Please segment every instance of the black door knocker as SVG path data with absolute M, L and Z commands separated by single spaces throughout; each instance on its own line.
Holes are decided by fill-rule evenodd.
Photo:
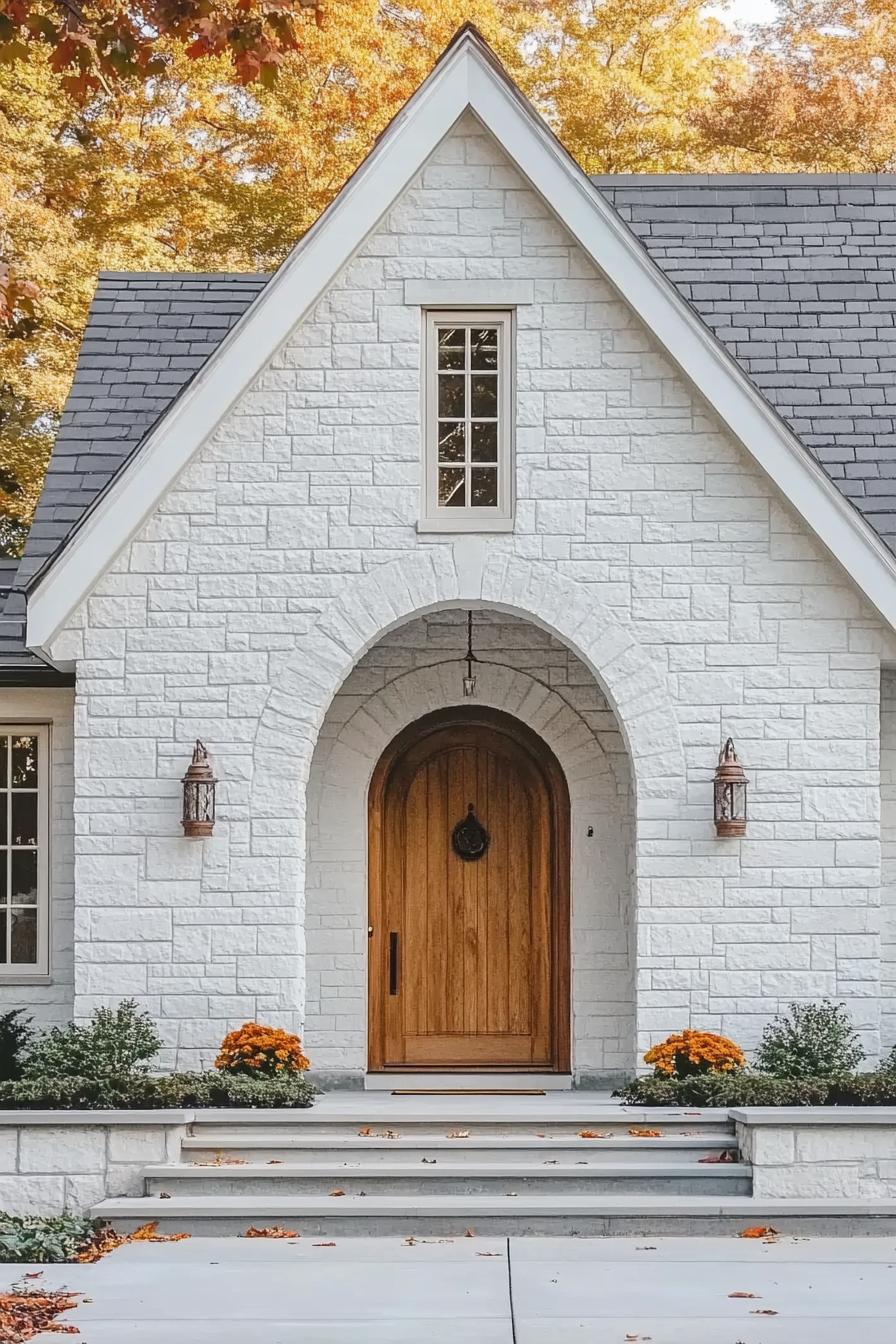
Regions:
M 467 816 L 456 824 L 452 833 L 452 848 L 459 858 L 466 861 L 473 861 L 485 856 L 491 837 L 475 815 L 474 803 L 469 803 Z

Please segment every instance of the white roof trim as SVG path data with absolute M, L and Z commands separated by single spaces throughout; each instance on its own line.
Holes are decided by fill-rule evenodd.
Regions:
M 896 559 L 836 487 L 679 294 L 512 83 L 481 38 L 465 28 L 379 140 L 375 148 L 97 502 L 58 557 L 37 580 L 28 600 L 27 646 L 42 654 L 221 420 L 362 243 L 461 115 L 472 110 L 615 288 L 891 626 L 896 627 Z

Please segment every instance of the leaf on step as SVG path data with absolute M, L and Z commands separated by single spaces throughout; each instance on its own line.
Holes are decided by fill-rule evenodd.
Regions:
M 159 1199 L 171 1199 L 170 1193 L 166 1192 L 160 1192 L 158 1196 Z
M 606 1132 L 600 1132 L 587 1129 L 578 1132 L 577 1137 L 584 1139 L 600 1139 L 610 1137 L 610 1134 Z
M 32 1272 L 25 1273 L 24 1278 L 27 1279 L 35 1279 L 39 1278 L 43 1276 L 44 1271 L 36 1271 Z
M 759 1239 L 777 1236 L 777 1230 L 770 1226 L 752 1226 L 743 1230 L 738 1234 L 740 1238 L 751 1239 Z
M 734 1163 L 736 1159 L 732 1150 L 724 1150 L 719 1153 L 714 1155 L 709 1155 L 697 1160 L 701 1164 L 725 1164 Z
M 417 1244 L 417 1240 L 414 1236 L 409 1236 L 405 1238 L 403 1244 L 407 1246 L 412 1246 Z
M 767 1308 L 763 1309 L 753 1309 L 750 1314 L 753 1314 L 761 1316 L 775 1316 L 779 1314 L 776 1310 Z
M 762 1296 L 752 1292 L 744 1291 L 735 1291 L 728 1293 L 727 1297 L 735 1299 L 760 1299 Z
M 433 1165 L 437 1164 L 437 1159 L 428 1159 L 424 1157 L 421 1160 L 422 1164 L 426 1164 Z
M 376 1137 L 388 1139 L 392 1140 L 400 1138 L 400 1133 L 390 1129 L 389 1129 L 378 1132 Z
M 475 1233 L 473 1229 L 468 1227 L 469 1228 L 465 1229 L 464 1236 L 467 1238 L 471 1238 L 475 1237 Z
M 648 1128 L 630 1128 L 628 1132 L 630 1136 L 641 1138 L 657 1138 L 662 1137 L 662 1131 Z
M 358 1135 L 362 1137 L 370 1137 L 372 1133 L 372 1130 L 370 1126 L 365 1126 L 357 1131 Z
M 300 1232 L 282 1227 L 278 1225 L 272 1225 L 267 1227 L 250 1226 L 242 1236 L 248 1238 L 295 1239 L 300 1237 Z
M 489 1257 L 497 1257 L 502 1258 L 500 1252 L 493 1252 L 487 1251 L 485 1252 L 476 1252 L 476 1256 L 484 1258 Z
M 159 1234 L 157 1231 L 158 1223 L 154 1221 L 144 1224 L 128 1236 L 125 1240 L 132 1241 L 144 1241 L 160 1243 L 174 1242 L 189 1239 L 191 1234 L 185 1233 Z
M 328 1247 L 336 1247 L 336 1242 L 334 1241 L 327 1242 L 313 1243 L 312 1242 L 312 1246 L 321 1248 Z
M 276 1159 L 272 1159 L 267 1162 L 268 1165 L 281 1165 L 283 1164 L 282 1160 Z
M 658 1249 L 655 1245 L 645 1245 L 636 1247 L 635 1246 L 635 1250 L 640 1251 L 650 1251 Z
M 340 1197 L 345 1196 L 346 1193 L 344 1189 L 339 1188 L 329 1191 L 331 1197 Z
M 544 1160 L 543 1165 L 558 1165 L 558 1160 L 556 1159 Z
M 455 1130 L 448 1133 L 447 1137 L 450 1139 L 465 1139 L 470 1137 L 470 1131 L 466 1130 Z

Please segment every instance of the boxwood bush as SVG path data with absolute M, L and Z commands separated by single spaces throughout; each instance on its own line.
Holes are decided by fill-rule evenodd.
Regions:
M 808 1078 L 782 1078 L 746 1073 L 709 1073 L 676 1079 L 648 1076 L 636 1078 L 615 1094 L 629 1104 L 670 1107 L 695 1106 L 699 1107 L 840 1106 L 896 1106 L 896 1072 L 883 1068 L 875 1072 Z
M 276 1107 L 303 1108 L 312 1104 L 317 1089 L 302 1076 L 294 1074 L 268 1079 L 252 1079 L 211 1070 L 206 1072 L 154 1076 L 135 1074 L 125 1078 L 43 1077 L 0 1083 L 0 1110 L 33 1109 L 90 1110 L 226 1107 L 268 1108 Z

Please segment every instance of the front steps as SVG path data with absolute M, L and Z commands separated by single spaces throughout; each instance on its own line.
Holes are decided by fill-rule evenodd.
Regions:
M 243 1234 L 249 1226 L 275 1224 L 319 1237 L 393 1235 L 409 1236 L 506 1235 L 657 1235 L 732 1233 L 764 1220 L 784 1231 L 827 1233 L 850 1231 L 896 1232 L 896 1206 L 871 1216 L 867 1206 L 839 1201 L 755 1201 L 751 1195 L 751 1168 L 737 1160 L 736 1137 L 726 1112 L 628 1109 L 581 1092 L 536 1097 L 324 1097 L 309 1111 L 222 1111 L 197 1113 L 181 1146 L 180 1161 L 143 1168 L 144 1195 L 105 1199 L 92 1212 L 126 1231 L 153 1219 L 163 1232 L 184 1231 L 197 1235 Z

